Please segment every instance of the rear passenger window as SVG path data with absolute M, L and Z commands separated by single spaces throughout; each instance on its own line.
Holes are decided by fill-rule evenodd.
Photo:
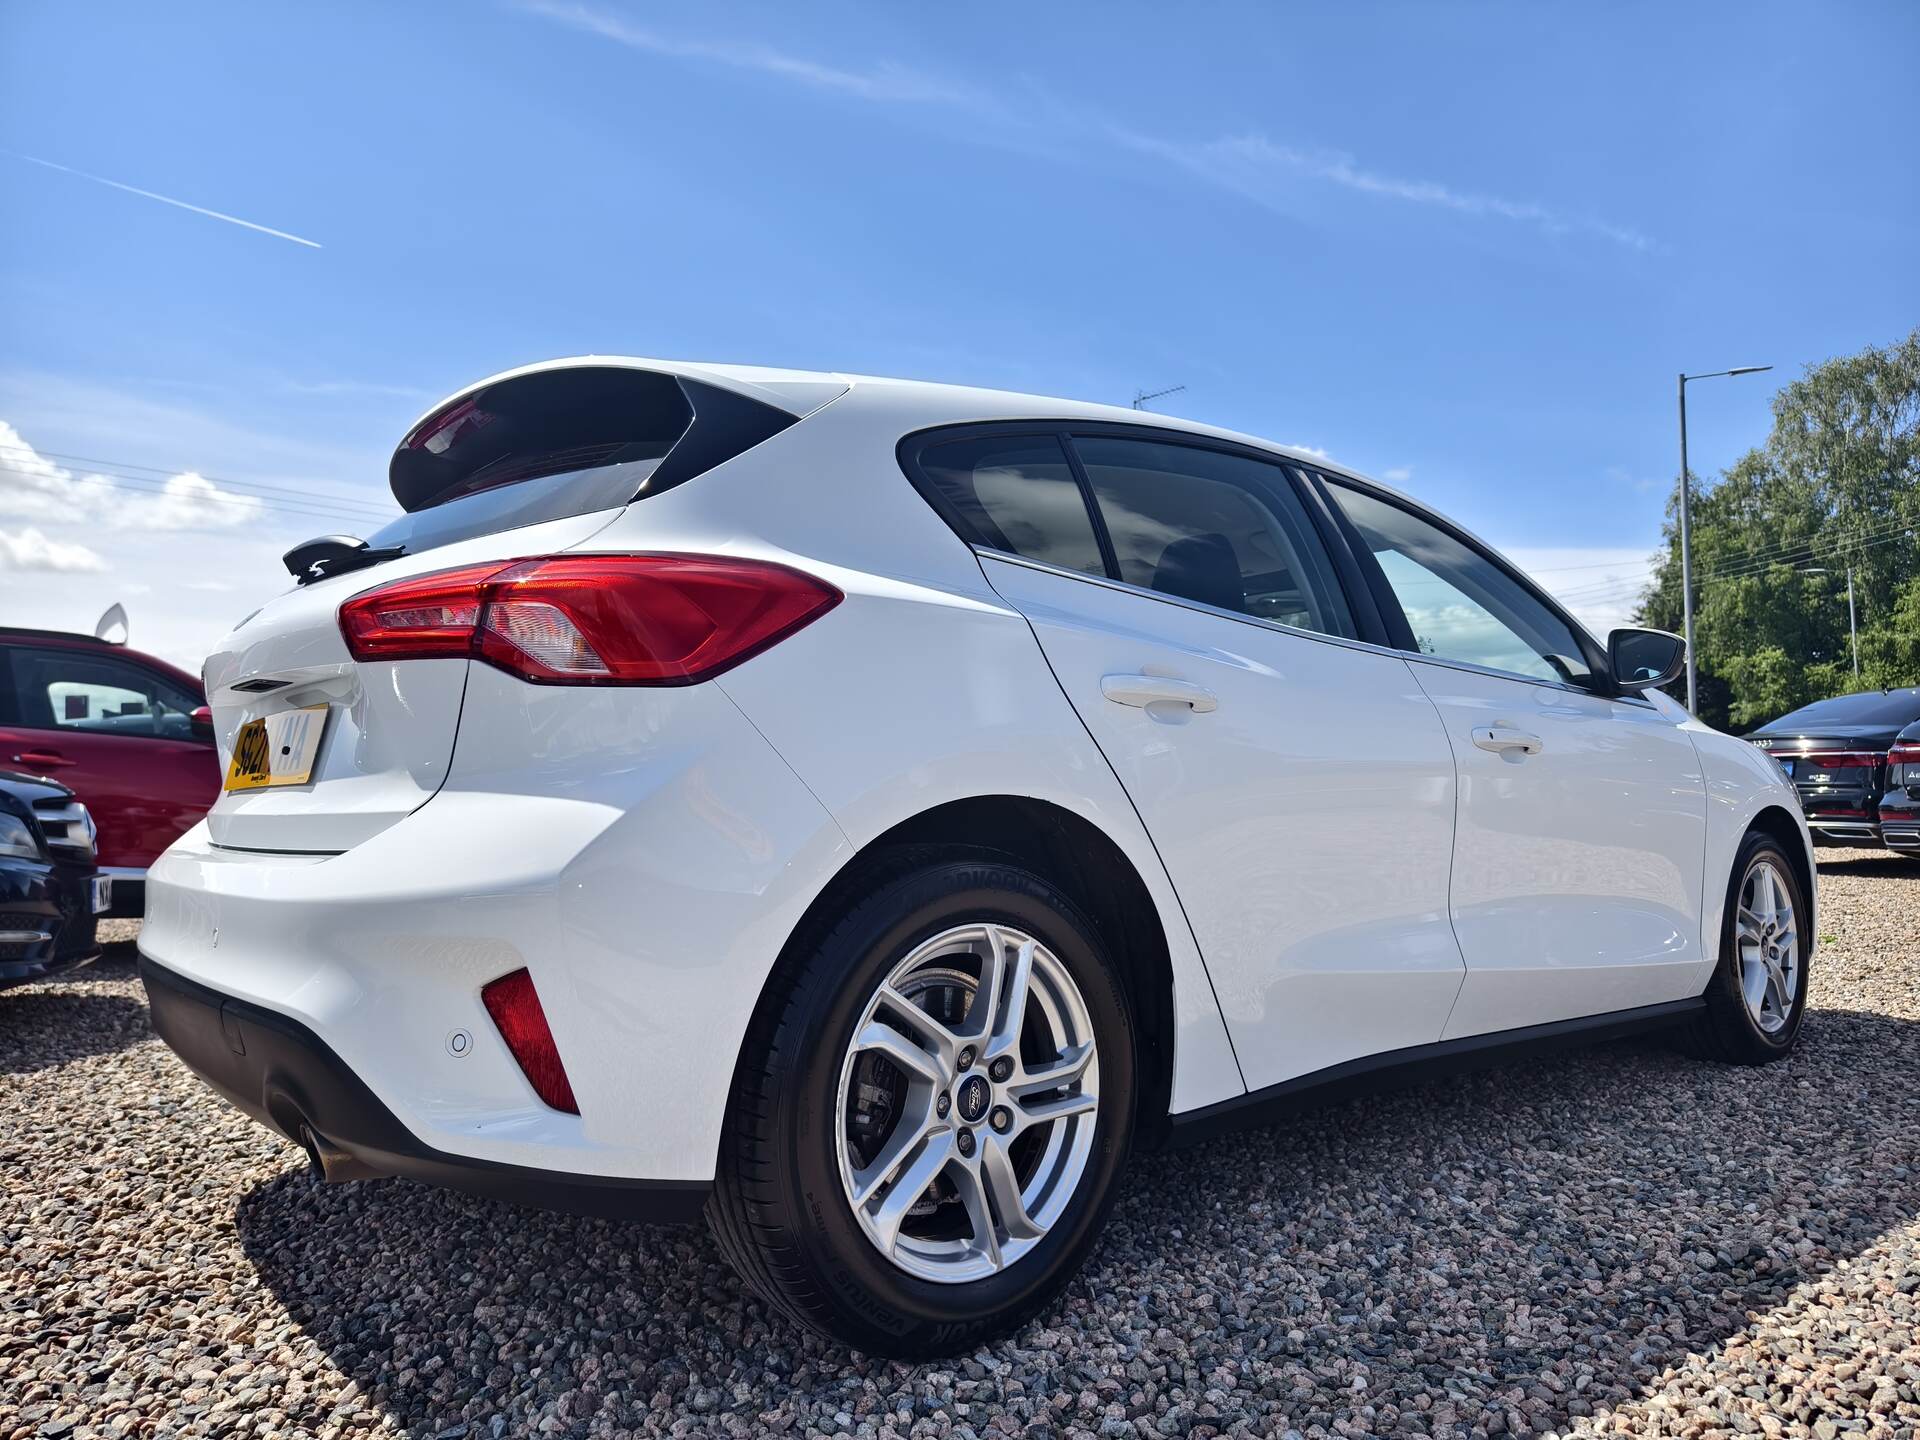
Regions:
M 932 444 L 918 457 L 922 472 L 960 521 L 972 542 L 1076 571 L 1105 576 L 1105 566 L 1086 505 L 1057 437 L 985 437 Z
M 1110 437 L 1076 437 L 1074 443 L 1110 537 L 1122 581 L 1226 610 L 1322 633 L 1352 637 L 1356 631 L 1330 564 L 1284 469 L 1240 455 L 1181 445 Z

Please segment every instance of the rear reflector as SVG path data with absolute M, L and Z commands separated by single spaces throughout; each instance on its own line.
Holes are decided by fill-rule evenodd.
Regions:
M 483 1002 L 501 1035 L 537 1095 L 549 1107 L 576 1115 L 580 1112 L 529 971 L 523 968 L 488 983 L 481 991 Z
M 405 579 L 357 595 L 342 606 L 339 619 L 348 648 L 356 660 L 475 657 L 534 683 L 601 685 L 687 685 L 720 674 L 795 632 L 840 602 L 842 593 L 816 578 L 773 562 L 693 555 L 567 555 L 458 568 Z

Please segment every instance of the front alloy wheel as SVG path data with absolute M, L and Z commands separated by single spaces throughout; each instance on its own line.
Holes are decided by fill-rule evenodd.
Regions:
M 791 1317 L 863 1350 L 902 1357 L 952 1353 L 1017 1324 L 1052 1300 L 1091 1249 L 1129 1151 L 1134 1121 L 1135 1061 L 1129 995 L 1099 931 L 1058 887 L 1007 858 L 985 851 L 941 854 L 915 847 L 887 857 L 860 884 L 861 896 L 788 956 L 754 1020 L 738 1069 L 709 1217 L 723 1252 L 759 1294 Z
M 1738 852 L 1727 883 L 1720 961 L 1705 990 L 1706 1010 L 1689 1032 L 1692 1049 L 1706 1057 L 1742 1064 L 1762 1064 L 1785 1057 L 1795 1044 L 1804 1011 L 1809 977 L 1803 919 L 1810 913 L 1798 872 L 1779 841 L 1762 831 L 1748 833 Z

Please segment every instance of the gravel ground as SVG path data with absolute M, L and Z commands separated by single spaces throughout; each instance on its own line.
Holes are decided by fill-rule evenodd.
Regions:
M 858 1435 L 1382 1435 L 1539 1433 L 1913 1435 L 1920 1414 L 1920 866 L 1865 852 L 1822 852 L 1823 925 L 1808 1025 L 1795 1059 L 1764 1071 L 1709 1067 L 1643 1041 L 1331 1107 L 1280 1127 L 1137 1163 L 1095 1259 L 1053 1315 L 989 1350 L 927 1367 L 871 1361 L 793 1331 L 744 1294 L 702 1230 L 651 1229 L 525 1212 L 398 1182 L 321 1189 L 306 1181 L 297 1152 L 211 1098 L 150 1034 L 126 943 L 80 980 L 0 994 L 0 1437 L 133 1434 L 458 1436 L 846 1432 Z

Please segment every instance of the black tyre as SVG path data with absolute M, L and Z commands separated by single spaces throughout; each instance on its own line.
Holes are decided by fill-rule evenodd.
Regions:
M 1737 854 L 1728 883 L 1719 962 L 1705 993 L 1708 1008 L 1692 1030 L 1693 1048 L 1704 1057 L 1737 1064 L 1763 1064 L 1782 1058 L 1792 1050 L 1801 1026 L 1808 986 L 1811 937 L 1806 928 L 1811 915 L 1799 874 L 1779 842 L 1762 832 L 1749 832 Z
M 1093 924 L 1052 884 L 998 855 L 943 859 L 919 850 L 895 857 L 868 876 L 858 897 L 783 966 L 751 1027 L 736 1080 L 708 1218 L 726 1256 L 758 1293 L 788 1316 L 861 1350 L 903 1358 L 952 1352 L 1017 1325 L 1050 1302 L 1082 1264 L 1103 1222 L 1130 1149 L 1135 1105 L 1135 1050 L 1128 994 Z

